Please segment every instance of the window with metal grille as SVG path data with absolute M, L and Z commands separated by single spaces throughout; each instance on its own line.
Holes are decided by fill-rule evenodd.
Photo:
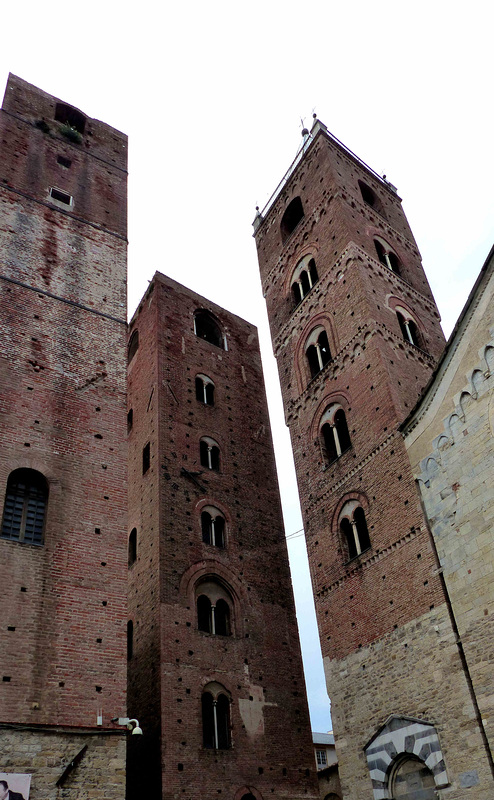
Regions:
M 26 469 L 18 469 L 11 473 L 8 480 L 4 508 L 1 536 L 4 538 L 29 544 L 42 545 L 43 541 L 45 520 L 48 497 L 48 485 L 43 475 L 37 471 Z

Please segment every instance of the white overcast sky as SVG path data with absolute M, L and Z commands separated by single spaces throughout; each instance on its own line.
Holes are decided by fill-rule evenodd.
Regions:
M 339 139 L 398 187 L 441 313 L 445 332 L 449 334 L 494 239 L 492 49 L 494 8 L 490 2 L 367 0 L 294 2 L 277 0 L 245 3 L 219 1 L 178 3 L 50 0 L 46 2 L 6 3 L 1 13 L 0 85 L 4 87 L 9 71 L 129 134 L 129 310 L 132 314 L 155 271 L 160 270 L 259 327 L 284 508 L 287 535 L 301 528 L 290 450 L 268 331 L 251 225 L 257 203 L 262 207 L 292 161 L 300 142 L 301 116 L 310 127 L 313 110 Z M 313 730 L 329 730 L 330 723 L 302 537 L 289 540 Z

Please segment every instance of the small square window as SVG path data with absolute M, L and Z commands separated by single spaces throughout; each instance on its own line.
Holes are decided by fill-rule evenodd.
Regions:
M 69 159 L 63 156 L 58 155 L 57 159 L 57 163 L 64 167 L 68 169 L 69 168 L 71 167 L 72 161 Z

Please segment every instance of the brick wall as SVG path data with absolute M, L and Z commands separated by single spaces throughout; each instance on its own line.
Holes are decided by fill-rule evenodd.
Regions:
M 53 117 L 56 100 L 11 75 L 1 113 L 0 242 L 1 343 L 0 362 L 0 495 L 4 499 L 9 475 L 17 468 L 36 470 L 44 476 L 49 490 L 42 545 L 32 545 L 0 537 L 3 604 L 0 658 L 0 722 L 29 724 L 38 730 L 55 725 L 90 728 L 96 732 L 115 729 L 110 719 L 126 713 L 126 674 L 125 651 L 127 553 L 126 536 L 125 350 L 126 342 L 125 137 L 104 124 L 89 119 L 81 143 L 70 143 L 61 134 Z M 52 184 L 74 195 L 74 204 L 63 209 L 49 198 L 48 189 Z M 71 158 L 70 167 L 57 163 L 57 155 Z M 36 777 L 33 797 L 44 796 Z M 45 118 L 48 131 L 35 124 Z M 114 146 L 120 150 L 113 159 L 109 150 Z M 102 726 L 97 728 L 97 716 L 102 715 Z
M 256 329 L 164 276 L 157 274 L 130 327 L 139 331 L 139 349 L 129 368 L 129 401 L 133 408 L 134 427 L 130 435 L 131 481 L 139 488 L 130 501 L 130 525 L 140 524 L 138 560 L 130 570 L 131 610 L 136 630 L 135 654 L 130 663 L 129 695 L 146 698 L 148 719 L 160 704 L 163 793 L 188 797 L 221 793 L 239 797 L 250 791 L 287 797 L 318 796 L 304 682 Z M 223 686 L 231 699 L 231 748 L 223 750 L 204 749 L 201 716 L 201 693 L 212 680 Z M 206 577 L 220 582 L 231 598 L 232 636 L 214 636 L 198 629 L 196 605 L 197 588 Z M 219 509 L 226 521 L 226 548 L 214 547 L 202 541 L 201 511 L 206 505 Z M 204 308 L 214 315 L 226 339 L 227 350 L 216 346 L 194 334 L 194 312 Z M 208 470 L 200 464 L 199 441 L 203 435 L 215 440 L 220 447 L 220 471 Z M 206 374 L 215 384 L 214 407 L 196 400 L 195 375 Z M 150 441 L 151 469 L 142 476 L 142 448 Z M 153 725 L 148 737 L 159 736 L 159 725 Z M 159 662 L 155 652 L 159 633 Z
M 420 256 L 394 189 L 328 136 L 317 121 L 312 142 L 265 215 L 254 222 L 260 267 L 282 388 L 287 423 L 290 428 L 308 548 L 310 566 L 344 797 L 355 799 L 369 797 L 373 787 L 363 748 L 390 715 L 430 720 L 447 740 L 444 757 L 455 792 L 469 766 L 462 754 L 467 741 L 477 751 L 482 743 L 448 610 L 438 565 L 399 425 L 415 405 L 445 345 L 438 314 L 420 260 Z M 321 431 L 324 412 L 336 403 L 344 410 L 352 446 L 330 464 Z M 347 501 L 358 503 L 364 511 L 371 546 L 352 559 L 338 520 Z M 332 359 L 312 378 L 306 354 L 308 335 L 319 324 L 327 333 Z M 295 268 L 304 256 L 314 257 L 319 279 L 296 307 L 290 288 Z M 281 221 L 290 201 L 299 196 L 305 213 L 289 237 L 282 241 Z M 416 322 L 421 346 L 414 346 L 404 339 L 395 309 L 403 308 Z M 380 262 L 374 241 L 379 236 L 400 259 L 399 275 Z M 480 783 L 486 791 L 489 770 L 478 751 Z M 375 205 L 364 200 L 358 181 L 372 190 Z M 434 620 L 449 646 L 438 647 Z M 455 721 L 464 726 L 459 747 Z M 385 796 L 374 786 L 374 798 Z

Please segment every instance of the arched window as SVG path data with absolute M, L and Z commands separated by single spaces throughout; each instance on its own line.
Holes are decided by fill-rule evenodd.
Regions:
M 220 348 L 224 349 L 224 339 L 219 325 L 210 313 L 204 310 L 200 310 L 195 312 L 194 321 L 194 331 L 197 336 Z
M 322 424 L 321 431 L 327 463 L 330 464 L 338 459 L 344 453 L 351 448 L 351 442 L 344 410 L 340 405 L 336 404 L 327 409 L 321 420 Z
M 214 391 L 215 389 L 214 384 L 208 376 L 202 374 L 198 374 L 195 379 L 196 399 L 205 405 L 214 406 Z
M 210 470 L 219 471 L 220 467 L 220 452 L 218 444 L 214 440 L 204 436 L 200 441 L 200 462 L 202 466 Z
M 212 507 L 207 507 L 202 510 L 201 516 L 202 538 L 204 543 L 221 548 L 225 548 L 225 520 L 222 514 L 216 509 Z
M 360 180 L 359 179 L 358 183 L 363 201 L 369 206 L 378 212 L 381 216 L 385 217 L 385 215 L 381 200 L 372 188 L 367 184 Z
M 300 197 L 296 197 L 290 202 L 283 215 L 280 226 L 282 242 L 284 244 L 295 229 L 304 216 L 302 202 Z
M 132 361 L 139 347 L 139 334 L 137 329 L 131 335 L 128 345 L 128 355 L 127 359 L 129 365 L 131 361 Z
M 314 258 L 308 254 L 299 262 L 292 276 L 291 289 L 295 307 L 301 302 L 301 301 L 310 291 L 318 279 L 318 274 Z
M 380 262 L 389 269 L 397 274 L 400 274 L 400 261 L 397 255 L 390 249 L 389 245 L 378 239 L 374 239 L 374 244 Z
M 310 371 L 311 378 L 315 377 L 332 358 L 327 334 L 324 328 L 318 326 L 311 334 L 307 342 L 306 354 Z
M 197 608 L 198 629 L 209 634 L 227 636 L 231 636 L 231 609 L 233 605 L 232 598 L 224 587 L 216 581 L 212 579 L 207 579 L 199 584 L 197 591 L 199 593 L 196 600 Z
M 43 475 L 36 471 L 28 469 L 17 469 L 10 474 L 7 485 L 4 508 L 1 537 L 9 540 L 39 545 L 43 544 L 44 529 L 48 496 L 48 485 Z
M 392 797 L 398 800 L 435 800 L 437 797 L 434 776 L 432 772 L 423 761 L 412 755 L 407 755 L 406 757 L 398 761 L 396 767 L 392 770 L 390 783 L 391 785 Z
M 137 558 L 137 529 L 133 528 L 129 536 L 128 547 L 128 567 L 131 567 L 135 562 Z
M 224 689 L 218 684 L 211 684 L 205 687 L 202 697 L 203 746 L 208 749 L 228 749 L 230 746 L 230 701 Z
M 421 346 L 421 340 L 416 323 L 406 311 L 402 310 L 396 310 L 397 317 L 403 338 L 407 342 L 420 348 Z
M 347 502 L 341 511 L 339 519 L 340 521 L 339 525 L 341 534 L 347 549 L 349 560 L 358 556 L 371 547 L 370 539 L 369 535 L 364 511 L 357 500 Z
M 82 135 L 84 133 L 86 121 L 86 117 L 79 110 L 60 102 L 56 104 L 55 115 L 55 120 L 60 122 L 65 125 L 68 125 Z

